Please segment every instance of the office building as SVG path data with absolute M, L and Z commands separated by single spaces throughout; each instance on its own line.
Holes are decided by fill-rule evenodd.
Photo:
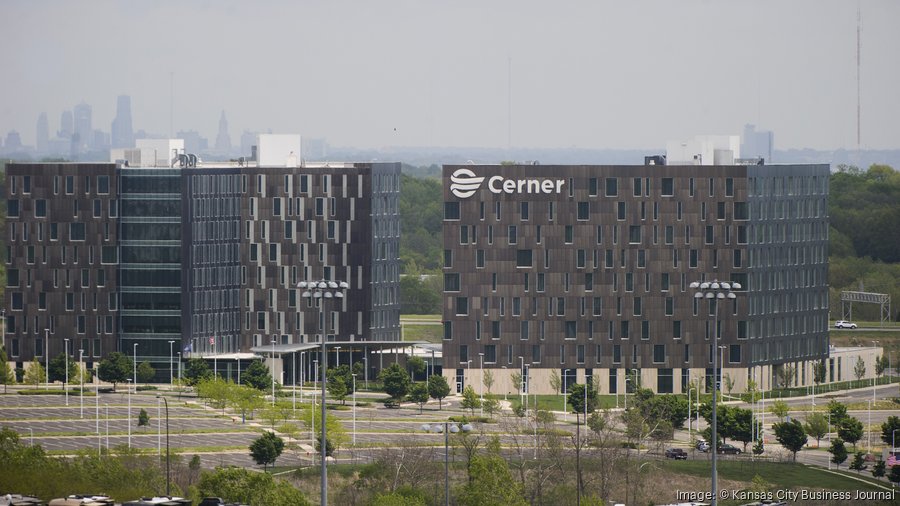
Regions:
M 444 375 L 459 388 L 469 383 L 479 390 L 484 368 L 493 370 L 495 392 L 517 392 L 511 374 L 521 370 L 532 393 L 553 393 L 551 378 L 558 374 L 564 387 L 587 378 L 604 394 L 621 393 L 638 383 L 657 392 L 686 392 L 692 382 L 712 385 L 712 353 L 723 354 L 722 378 L 737 392 L 745 390 L 751 380 L 768 390 L 786 367 L 793 368 L 795 384 L 812 384 L 811 364 L 828 357 L 827 204 L 829 173 L 828 165 L 708 165 L 690 156 L 691 165 L 601 166 L 487 165 L 444 165 Z M 734 302 L 721 305 L 716 320 L 714 305 L 695 300 L 691 281 L 732 281 L 742 285 Z M 696 151 L 709 157 L 735 157 L 712 142 Z M 720 350 L 710 338 L 718 331 Z M 734 139 L 726 138 L 726 147 L 734 145 Z
M 126 95 L 120 95 L 117 100 L 116 116 L 112 122 L 111 127 L 111 148 L 130 148 L 134 146 L 134 137 L 131 112 L 131 103 L 130 96 Z
M 147 166 L 106 163 L 12 163 L 7 165 L 8 240 L 6 254 L 8 273 L 5 303 L 7 330 L 3 339 L 11 361 L 19 368 L 36 357 L 43 362 L 48 346 L 51 358 L 62 351 L 66 337 L 75 356 L 81 348 L 90 364 L 114 350 L 132 355 L 136 344 L 138 361 L 150 361 L 167 382 L 171 353 L 182 351 L 191 356 L 233 355 L 276 339 L 279 344 L 315 342 L 320 331 L 317 309 L 301 298 L 296 287 L 299 281 L 329 279 L 351 284 L 341 306 L 328 306 L 328 339 L 354 342 L 399 341 L 399 163 L 284 164 L 263 166 L 233 163 L 198 166 L 181 151 L 172 162 L 146 146 L 132 156 L 146 155 Z

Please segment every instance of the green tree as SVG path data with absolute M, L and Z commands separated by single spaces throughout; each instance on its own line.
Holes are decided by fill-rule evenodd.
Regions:
M 523 375 L 520 370 L 516 370 L 510 376 L 517 395 L 520 395 L 523 387 Z
M 213 373 L 206 361 L 200 358 L 191 358 L 186 363 L 183 373 L 183 378 L 189 386 L 197 385 L 200 381 L 212 379 Z
M 888 364 L 886 356 L 878 356 L 875 360 L 875 372 L 876 376 L 880 378 L 883 374 L 886 369 Z
M 879 478 L 885 476 L 885 467 L 886 469 L 885 461 L 879 458 L 874 465 L 871 472 L 874 478 Z
M 334 416 L 327 416 L 325 425 L 326 429 L 326 450 L 333 451 L 347 443 L 348 439 L 346 429 L 339 419 Z M 318 409 L 313 410 L 307 409 L 301 409 L 297 413 L 298 418 L 304 423 L 306 427 L 316 427 L 316 439 L 319 440 L 322 423 L 321 411 Z
M 888 476 L 889 481 L 893 483 L 900 483 L 900 465 L 893 465 Z
M 428 504 L 424 494 L 421 496 L 416 495 L 416 496 L 405 495 L 398 491 L 397 491 L 386 494 L 376 494 L 369 506 L 425 506 Z
M 492 388 L 495 383 L 495 379 L 493 373 L 490 369 L 484 369 L 483 372 L 482 382 L 484 387 L 488 394 L 491 394 Z
M 203 472 L 197 485 L 198 497 L 219 497 L 229 503 L 235 503 L 274 506 L 307 506 L 311 504 L 302 493 L 286 481 L 274 478 L 271 474 L 254 472 L 247 469 L 235 467 L 224 467 L 211 471 Z
M 505 459 L 492 452 L 485 455 L 476 455 L 472 457 L 468 467 L 469 479 L 462 489 L 458 497 L 457 503 L 462 506 L 526 506 L 527 504 L 522 494 L 520 483 L 514 478 Z
M 284 444 L 283 440 L 272 432 L 266 431 L 261 436 L 253 441 L 249 447 L 251 456 L 258 465 L 263 465 L 265 471 L 267 464 L 274 464 L 276 460 L 281 454 L 284 448 Z
M 211 407 L 222 410 L 223 414 L 228 402 L 231 391 L 231 383 L 225 381 L 219 378 L 201 380 L 196 386 L 197 396 L 206 400 Z
M 112 383 L 114 392 L 118 383 L 126 381 L 132 377 L 133 367 L 133 362 L 130 357 L 120 352 L 110 352 L 104 359 L 99 362 L 98 369 L 98 375 L 101 381 Z
M 49 380 L 51 383 L 60 382 L 64 384 L 64 387 L 67 379 L 66 370 L 66 359 L 68 356 L 68 377 L 70 381 L 77 374 L 77 364 L 72 358 L 64 353 L 60 353 L 49 361 L 48 367 L 49 375 Z
M 496 413 L 500 412 L 501 406 L 499 400 L 492 397 L 484 398 L 483 405 L 483 410 L 491 419 Z
M 881 438 L 884 443 L 893 445 L 897 442 L 895 432 L 900 432 L 900 417 L 894 416 L 889 416 L 885 422 L 881 426 L 882 431 Z
M 795 419 L 788 422 L 778 422 L 773 425 L 773 429 L 775 433 L 777 441 L 786 449 L 792 452 L 794 462 L 796 462 L 796 454 L 806 445 L 808 440 L 802 425 L 798 420 Z
M 862 438 L 863 432 L 863 425 L 857 418 L 850 417 L 844 420 L 838 427 L 838 436 L 845 441 L 851 443 L 856 449 L 856 443 Z
M 424 359 L 420 357 L 416 356 L 410 356 L 407 361 L 407 367 L 410 372 L 410 376 L 413 378 L 423 375 L 427 369 L 427 365 Z
M 401 276 L 400 282 L 401 304 L 401 312 L 404 314 L 435 314 L 440 313 L 441 295 L 441 287 L 434 283 L 430 283 L 427 277 L 424 279 L 418 275 L 409 275 Z
M 36 358 L 31 363 L 27 369 L 24 376 L 24 383 L 34 385 L 36 389 L 40 383 L 45 380 L 45 376 L 46 372 L 44 368 Z
M 420 407 L 420 415 L 423 411 L 423 409 L 429 398 L 428 388 L 426 384 L 421 382 L 419 382 L 412 385 L 409 395 L 409 400 L 414 403 L 418 404 Z
M 382 370 L 379 376 L 382 382 L 385 391 L 394 401 L 399 403 L 409 392 L 410 380 L 408 373 L 396 363 Z
M 138 426 L 150 426 L 150 418 L 147 412 L 144 408 L 141 408 L 140 412 L 138 416 Z
M 346 398 L 349 392 L 349 390 L 342 376 L 331 375 L 333 376 L 328 379 L 326 386 L 328 393 L 332 398 L 341 402 L 341 404 L 345 404 Z
M 826 374 L 827 370 L 824 361 L 821 360 L 814 363 L 812 373 L 813 371 L 813 380 L 816 385 L 818 385 L 825 382 L 826 378 Z
M 242 371 L 241 382 L 244 384 L 261 391 L 268 391 L 272 386 L 272 377 L 268 368 L 264 364 L 262 360 L 252 360 L 246 370 Z
M 568 400 L 567 398 L 568 405 L 572 407 L 572 411 L 576 414 L 576 424 L 579 423 L 579 415 L 588 415 L 597 409 L 599 402 L 598 394 L 593 385 L 587 386 L 583 384 L 575 384 L 569 389 Z
M 854 454 L 854 457 L 849 466 L 850 469 L 858 472 L 859 473 L 866 468 L 865 459 L 865 452 L 859 451 Z
M 781 400 L 776 400 L 770 407 L 768 411 L 777 417 L 782 421 L 784 421 L 788 414 L 789 407 L 785 402 Z
M 554 392 L 554 393 L 558 394 L 561 392 L 562 384 L 562 380 L 559 371 L 556 369 L 552 369 L 551 372 L 549 381 L 550 385 Z
M 747 451 L 747 446 L 753 439 L 754 418 L 752 410 L 734 406 L 728 409 L 725 418 L 724 430 L 728 437 L 743 444 L 743 451 Z
M 866 373 L 866 366 L 864 360 L 860 355 L 857 360 L 857 361 L 854 367 L 854 375 L 859 382 L 865 375 Z
M 13 371 L 8 364 L 7 360 L 8 360 L 4 347 L 0 345 L 0 384 L 4 385 L 4 393 L 7 393 L 7 386 L 15 382 L 15 376 Z
M 143 383 L 149 383 L 154 379 L 156 372 L 149 362 L 145 362 L 138 364 L 137 370 L 137 378 L 138 382 Z
M 439 400 L 439 409 L 442 409 L 442 399 L 447 397 L 450 392 L 450 387 L 445 377 L 441 375 L 431 375 L 428 380 L 428 395 L 432 398 Z
M 832 400 L 827 404 L 827 409 L 830 414 L 830 418 L 832 426 L 839 426 L 849 417 L 846 405 L 836 400 Z
M 764 451 L 764 445 L 763 440 L 764 439 L 761 438 L 757 439 L 752 449 L 752 453 L 757 456 L 761 455 Z
M 229 405 L 241 414 L 242 422 L 245 422 L 247 418 L 252 418 L 255 411 L 259 410 L 265 406 L 265 399 L 262 391 L 248 385 L 233 385 L 229 388 L 227 400 Z
M 474 416 L 474 410 L 482 406 L 479 398 L 472 387 L 469 385 L 464 388 L 462 396 L 463 398 L 460 405 L 461 408 L 470 410 L 470 415 Z
M 818 448 L 821 439 L 827 435 L 829 427 L 828 426 L 828 420 L 824 414 L 820 413 L 811 413 L 806 418 L 806 422 L 804 426 L 807 435 L 816 439 Z
M 838 438 L 833 440 L 828 452 L 832 454 L 831 462 L 835 464 L 839 467 L 848 457 L 848 452 L 846 448 L 842 439 Z

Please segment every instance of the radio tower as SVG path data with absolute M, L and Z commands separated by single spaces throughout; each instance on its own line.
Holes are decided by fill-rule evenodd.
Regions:
M 861 15 L 859 6 L 858 4 L 857 15 L 857 93 L 857 158 L 859 159 L 861 147 L 861 111 L 860 98 L 861 94 L 860 79 L 861 53 Z

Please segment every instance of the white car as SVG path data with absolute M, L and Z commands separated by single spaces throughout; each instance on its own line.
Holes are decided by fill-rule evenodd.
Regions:
M 857 329 L 857 325 L 856 324 L 849 321 L 841 320 L 835 322 L 835 328 Z

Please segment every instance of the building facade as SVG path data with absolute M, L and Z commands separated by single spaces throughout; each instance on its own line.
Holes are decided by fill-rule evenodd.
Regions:
M 208 355 L 244 352 L 275 339 L 281 344 L 318 341 L 320 327 L 317 310 L 295 289 L 299 281 L 326 279 L 350 283 L 343 305 L 328 314 L 329 339 L 353 341 L 399 341 L 399 163 L 349 163 L 268 167 L 227 164 L 204 167 L 131 167 L 109 163 L 13 163 L 7 165 L 7 278 L 5 312 L 7 324 L 4 341 L 10 360 L 18 368 L 37 357 L 41 362 L 62 352 L 68 339 L 69 352 L 77 359 L 81 348 L 88 366 L 113 350 L 136 355 L 139 361 L 149 361 L 167 381 L 174 351 Z
M 686 392 L 692 383 L 713 384 L 712 353 L 720 353 L 723 384 L 739 392 L 752 382 L 767 389 L 785 375 L 796 384 L 811 384 L 810 363 L 828 357 L 827 313 L 827 166 L 699 166 L 625 166 L 457 165 L 444 167 L 444 374 L 461 389 L 467 383 L 481 388 L 484 369 L 494 369 L 495 391 L 517 392 L 511 378 L 516 370 L 523 374 L 523 387 L 534 393 L 552 393 L 557 374 L 564 390 L 574 382 L 592 381 L 602 394 L 631 391 L 635 384 L 661 392 Z M 694 299 L 691 281 L 734 281 L 742 286 L 733 302 L 716 305 Z M 719 334 L 718 348 L 711 336 Z

